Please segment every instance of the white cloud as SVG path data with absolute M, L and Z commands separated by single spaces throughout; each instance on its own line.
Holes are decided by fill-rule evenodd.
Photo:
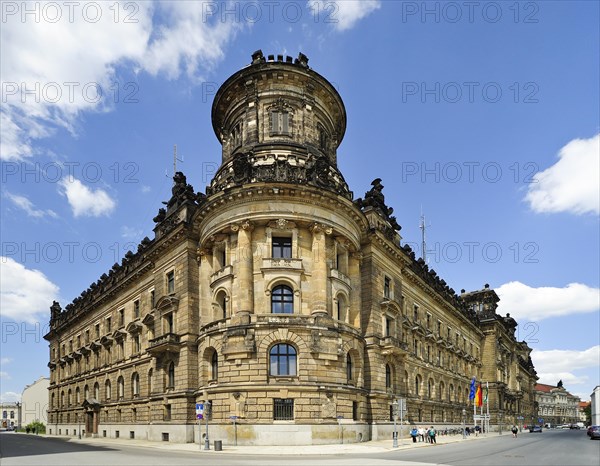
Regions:
M 0 315 L 21 321 L 36 322 L 38 313 L 49 314 L 49 307 L 58 296 L 59 288 L 46 277 L 43 273 L 38 270 L 27 268 L 10 257 L 0 256 Z M 48 320 L 44 316 L 44 321 Z
M 140 239 L 143 233 L 143 229 L 138 229 L 133 227 L 123 226 L 121 229 L 121 236 L 126 239 L 136 240 Z
M 18 207 L 26 212 L 28 216 L 36 218 L 42 218 L 47 216 L 49 217 L 56 218 L 59 216 L 52 210 L 41 210 L 36 208 L 35 206 L 27 197 L 6 192 L 6 196 Z
M 381 0 L 346 0 L 333 2 L 328 0 L 308 0 L 308 6 L 316 20 L 333 23 L 336 30 L 341 31 L 350 29 L 360 20 L 381 7 Z
M 223 56 L 223 48 L 243 25 L 230 16 L 221 21 L 220 15 L 213 18 L 203 18 L 204 2 L 120 2 L 117 8 L 114 2 L 92 2 L 101 9 L 98 22 L 90 21 L 96 14 L 93 7 L 83 14 L 83 6 L 74 6 L 72 19 L 69 13 L 69 7 L 60 2 L 55 2 L 62 11 L 62 17 L 54 23 L 48 20 L 55 12 L 48 8 L 44 14 L 43 2 L 15 2 L 17 9 L 40 10 L 39 21 L 31 14 L 23 22 L 20 13 L 3 18 L 0 39 L 3 45 L 0 61 L 3 101 L 1 112 L 0 157 L 4 160 L 20 160 L 35 155 L 35 140 L 52 135 L 60 127 L 76 134 L 77 119 L 83 112 L 108 110 L 115 97 L 115 85 L 123 88 L 126 83 L 118 83 L 117 67 L 125 67 L 137 71 L 146 71 L 154 75 L 162 73 L 173 80 L 183 72 L 197 80 L 202 69 L 211 69 Z M 98 98 L 97 89 L 102 90 L 102 97 Z
M 21 397 L 21 393 L 11 392 L 13 391 L 8 391 L 1 394 L 0 395 L 0 402 L 11 402 L 20 401 Z
M 582 351 L 572 350 L 532 350 L 531 357 L 539 377 L 539 383 L 556 385 L 561 379 L 566 389 L 573 385 L 585 385 L 590 383 L 590 377 L 581 371 L 590 370 L 597 373 L 600 366 L 600 344 Z M 589 394 L 582 397 L 583 400 L 589 398 Z
M 4 371 L 0 371 L 0 378 L 3 379 L 9 379 L 11 378 L 8 373 Z
M 114 210 L 116 203 L 109 195 L 108 193 L 100 188 L 90 189 L 78 180 L 72 177 L 63 178 L 59 183 L 62 193 L 66 196 L 75 217 L 84 216 L 89 216 L 98 217 L 104 215 L 108 215 Z
M 12 358 L 4 357 L 2 358 L 0 358 L 0 367 L 1 365 L 10 364 L 8 363 L 12 362 Z
M 594 312 L 600 310 L 600 289 L 590 287 L 584 284 L 572 283 L 563 288 L 551 287 L 544 287 L 534 288 L 517 281 L 513 281 L 502 285 L 495 290 L 500 298 L 498 314 L 510 313 L 513 318 L 520 320 L 538 321 L 542 319 L 579 313 Z
M 588 139 L 574 139 L 560 149 L 558 162 L 535 176 L 537 183 L 531 184 L 525 198 L 533 211 L 540 212 L 554 213 L 559 212 L 570 212 L 575 214 L 600 213 L 600 151 L 600 134 Z
M 557 373 L 564 372 L 568 372 L 587 368 L 600 367 L 600 344 L 582 351 L 572 350 L 533 350 L 531 356 L 537 371 L 542 372 L 553 372 Z

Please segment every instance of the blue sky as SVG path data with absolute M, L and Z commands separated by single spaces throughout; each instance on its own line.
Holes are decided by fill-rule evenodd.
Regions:
M 309 65 L 333 83 L 344 100 L 348 116 L 347 132 L 338 152 L 338 162 L 356 198 L 362 196 L 374 178 L 382 177 L 387 204 L 393 207 L 404 239 L 420 253 L 420 214 L 426 214 L 428 262 L 456 291 L 478 289 L 488 282 L 502 297 L 500 312 L 517 317 L 519 338 L 529 343 L 541 382 L 553 384 L 562 378 L 567 389 L 585 399 L 600 382 L 599 227 L 600 36 L 598 2 L 482 2 L 469 6 L 461 2 L 279 1 L 271 2 L 127 2 L 122 4 L 82 2 L 75 8 L 64 2 L 31 2 L 25 11 L 22 2 L 2 2 L 1 225 L 1 312 L 0 397 L 12 401 L 25 385 L 48 373 L 45 334 L 52 299 L 68 304 L 145 236 L 152 237 L 152 218 L 170 194 L 173 146 L 177 144 L 181 168 L 195 188 L 203 191 L 219 164 L 220 150 L 210 122 L 211 103 L 218 86 L 238 69 L 249 64 L 252 51 L 295 56 L 301 51 L 309 57 Z

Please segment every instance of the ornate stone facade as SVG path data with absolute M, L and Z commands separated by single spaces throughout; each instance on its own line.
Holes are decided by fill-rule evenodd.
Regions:
M 193 404 L 211 401 L 211 438 L 233 441 L 232 415 L 236 417 L 237 442 L 251 444 L 336 443 L 342 422 L 346 443 L 391 436 L 392 402 L 400 396 L 408 399 L 406 418 L 412 423 L 433 423 L 440 427 L 460 424 L 463 409 L 472 407 L 468 398 L 470 378 L 489 380 L 498 394 L 498 413 L 502 412 L 507 423 L 527 409 L 535 376 L 526 344 L 515 342 L 513 322 L 497 316 L 492 305 L 483 316 L 473 308 L 474 299 L 494 291 L 459 296 L 406 246 L 401 247 L 400 226 L 385 203 L 382 181 L 377 178 L 363 198 L 355 200 L 337 166 L 337 150 L 347 126 L 343 102 L 333 86 L 308 66 L 308 59 L 301 53 L 297 59 L 265 56 L 259 51 L 252 55 L 252 64 L 232 75 L 218 91 L 212 109 L 213 128 L 223 148 L 221 166 L 204 194 L 195 192 L 181 172 L 176 175 L 171 198 L 155 217 L 155 239 L 146 239 L 63 311 L 57 302 L 52 307 L 50 341 L 50 431 L 71 436 L 80 421 L 89 435 L 124 436 L 192 442 L 199 439 Z
M 536 423 L 550 424 L 554 426 L 568 424 L 574 424 L 580 421 L 579 414 L 579 410 L 580 398 L 569 393 L 563 386 L 562 381 L 559 381 L 557 386 L 542 384 L 535 384 L 535 396 L 538 407 L 536 421 L 544 419 Z

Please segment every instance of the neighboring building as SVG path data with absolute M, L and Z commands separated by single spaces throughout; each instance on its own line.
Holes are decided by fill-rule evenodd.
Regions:
M 589 402 L 580 402 L 579 405 L 579 421 L 584 423 L 585 424 L 589 423 L 586 413 L 586 409 L 590 406 L 591 402 L 587 401 Z
M 11 428 L 17 428 L 19 424 L 19 421 L 21 405 L 20 402 L 0 402 L 0 428 L 4 429 Z
M 600 385 L 595 387 L 591 395 L 591 421 L 592 425 L 600 425 Z
M 48 399 L 49 395 L 48 390 L 50 382 L 50 378 L 42 376 L 32 384 L 26 386 L 23 391 L 21 398 L 22 411 L 21 424 L 23 427 L 32 422 L 37 420 L 47 424 Z
M 515 341 L 515 320 L 495 314 L 498 297 L 489 287 L 459 296 L 407 246 L 401 246 L 400 227 L 385 202 L 380 178 L 361 200 L 354 197 L 337 166 L 337 150 L 346 130 L 346 112 L 340 96 L 328 81 L 308 67 L 306 56 L 266 58 L 258 50 L 249 65 L 231 76 L 219 89 L 212 107 L 212 126 L 222 146 L 222 164 L 204 193 L 196 193 L 181 172 L 175 175 L 171 199 L 155 218 L 154 239 L 146 239 L 63 310 L 56 301 L 51 308 L 50 331 L 45 337 L 50 343 L 50 385 L 49 434 L 76 435 L 80 422 L 88 435 L 191 442 L 198 438 L 194 403 L 211 403 L 211 438 L 233 441 L 232 419 L 235 415 L 239 444 L 339 443 L 339 422 L 343 423 L 346 443 L 391 437 L 394 399 L 406 398 L 408 409 L 404 417 L 411 423 L 460 426 L 465 409 L 467 422 L 473 422 L 469 386 L 473 376 L 490 384 L 491 425 L 516 422 L 518 415 L 532 416 L 535 373 L 526 343 Z
M 579 410 L 580 398 L 571 394 L 562 386 L 562 382 L 559 382 L 557 386 L 548 385 L 539 383 L 535 385 L 535 398 L 538 404 L 538 418 L 543 420 L 539 423 L 556 425 L 576 423 L 579 422 Z

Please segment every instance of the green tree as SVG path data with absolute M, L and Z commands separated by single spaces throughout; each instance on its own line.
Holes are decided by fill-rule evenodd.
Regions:
M 25 426 L 25 429 L 29 428 L 31 432 L 35 431 L 39 434 L 45 434 L 46 430 L 46 427 L 44 423 L 38 420 L 36 420 L 31 422 Z

